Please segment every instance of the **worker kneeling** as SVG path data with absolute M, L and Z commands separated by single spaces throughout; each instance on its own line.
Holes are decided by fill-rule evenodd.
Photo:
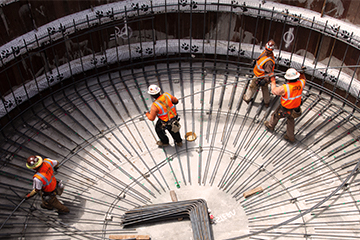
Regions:
M 271 83 L 272 93 L 276 95 L 281 96 L 281 100 L 280 105 L 271 116 L 270 121 L 263 122 L 269 131 L 273 131 L 280 118 L 287 118 L 287 131 L 285 136 L 284 134 L 285 139 L 291 142 L 295 142 L 294 129 L 295 118 L 301 115 L 301 107 L 300 109 L 302 92 L 304 88 L 306 80 L 305 76 L 303 72 L 305 69 L 303 66 L 301 73 L 300 73 L 293 68 L 289 68 L 286 72 L 284 76 L 288 83 L 281 85 L 283 86 L 276 87 L 275 77 L 271 77 Z
M 39 156 L 30 156 L 27 160 L 26 166 L 30 169 L 37 170 L 33 178 L 33 190 L 25 196 L 25 199 L 29 199 L 37 193 L 40 192 L 42 200 L 41 207 L 47 209 L 52 210 L 53 208 L 57 209 L 59 213 L 68 213 L 69 209 L 65 206 L 57 199 L 56 195 L 61 195 L 64 189 L 64 187 L 61 181 L 57 181 L 54 175 L 54 170 L 56 170 L 60 162 L 46 158 L 44 159 Z
M 161 140 L 156 142 L 159 147 L 164 147 L 169 145 L 169 140 L 164 130 L 168 130 L 175 142 L 178 147 L 182 147 L 182 139 L 179 132 L 180 127 L 179 120 L 175 107 L 178 102 L 177 98 L 166 92 L 161 95 L 161 89 L 156 85 L 150 85 L 148 89 L 148 93 L 156 100 L 151 104 L 150 112 L 146 112 L 146 115 L 150 121 L 154 121 L 157 115 L 158 119 L 155 127 L 155 131 L 160 139 Z

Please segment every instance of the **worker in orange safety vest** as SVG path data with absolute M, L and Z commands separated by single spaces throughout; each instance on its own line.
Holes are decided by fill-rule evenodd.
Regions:
M 274 131 L 274 128 L 278 122 L 282 118 L 287 118 L 287 131 L 284 137 L 287 141 L 293 142 L 295 141 L 294 130 L 294 118 L 301 116 L 301 110 L 300 106 L 302 93 L 305 86 L 306 79 L 303 72 L 305 69 L 303 66 L 301 73 L 293 68 L 289 68 L 286 72 L 284 76 L 288 83 L 281 85 L 283 86 L 276 87 L 275 77 L 271 77 L 271 85 L 272 93 L 281 97 L 280 105 L 271 116 L 270 121 L 265 121 L 264 124 L 269 131 Z
M 243 97 L 243 100 L 248 103 L 249 103 L 257 91 L 261 87 L 265 107 L 268 107 L 270 102 L 270 97 L 268 85 L 269 85 L 271 76 L 274 72 L 275 62 L 275 58 L 273 52 L 275 45 L 275 43 L 272 39 L 265 44 L 265 49 L 256 60 L 253 70 L 255 77 L 251 82 L 246 92 Z
M 159 147 L 164 147 L 169 145 L 169 140 L 164 130 L 168 130 L 175 142 L 178 147 L 182 147 L 182 139 L 179 132 L 180 127 L 179 120 L 176 110 L 175 106 L 178 102 L 177 98 L 166 92 L 161 95 L 161 89 L 156 85 L 150 85 L 148 89 L 148 94 L 150 94 L 155 101 L 151 104 L 150 112 L 146 112 L 146 115 L 150 121 L 154 121 L 157 115 L 158 120 L 155 126 L 155 130 L 160 140 L 156 142 Z
M 38 156 L 30 156 L 27 160 L 26 166 L 30 169 L 37 170 L 33 178 L 33 190 L 25 196 L 25 199 L 29 199 L 39 192 L 41 193 L 42 202 L 41 206 L 42 208 L 51 210 L 55 207 L 58 211 L 58 213 L 68 213 L 69 209 L 61 203 L 59 201 L 56 197 L 56 195 L 61 195 L 64 189 L 62 181 L 57 181 L 54 175 L 54 170 L 57 170 L 59 163 L 58 161 L 47 158 L 43 159 L 42 157 Z

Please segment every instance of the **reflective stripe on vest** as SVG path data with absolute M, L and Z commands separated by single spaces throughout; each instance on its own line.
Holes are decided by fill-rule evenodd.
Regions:
M 47 158 L 43 160 L 47 162 L 53 167 L 51 168 L 53 168 L 55 164 L 56 163 L 50 160 L 52 159 Z
M 265 75 L 265 68 L 264 70 L 263 66 L 267 61 L 272 61 L 273 63 L 272 73 L 274 71 L 275 63 L 274 57 L 272 55 L 271 57 L 264 55 L 265 53 L 264 51 L 259 57 L 256 62 L 256 64 L 253 70 L 254 73 L 256 77 L 260 77 Z M 265 56 L 262 56 L 263 55 Z
M 46 192 L 51 192 L 55 190 L 56 186 L 56 180 L 53 174 L 53 166 L 54 164 L 50 161 L 46 159 L 44 159 L 44 161 L 37 173 L 33 176 L 39 179 L 43 184 L 42 190 Z M 46 177 L 46 172 L 48 172 L 48 174 L 52 174 L 50 176 Z M 51 172 L 50 170 L 51 168 Z
M 154 101 L 155 106 L 158 108 L 159 112 L 157 115 L 159 119 L 166 122 L 169 121 L 167 110 L 165 105 L 164 107 L 160 102 L 156 101 Z M 176 117 L 176 111 L 175 107 L 172 102 L 171 99 L 171 95 L 167 93 L 165 93 L 158 98 L 158 99 L 162 101 L 167 104 L 170 109 L 174 112 L 174 113 Z M 164 101 L 161 99 L 159 99 L 163 96 L 164 97 Z M 171 111 L 170 114 L 171 115 L 172 115 Z
M 301 103 L 301 97 L 303 89 L 305 84 L 303 79 L 300 79 L 302 80 L 292 83 L 284 84 L 285 96 L 282 96 L 281 99 L 281 105 L 286 108 L 289 109 L 293 109 L 299 107 Z M 292 90 L 296 87 L 300 87 L 300 89 Z M 290 95 L 294 92 L 293 96 Z M 301 83 L 301 88 L 300 86 Z M 290 88 L 291 86 L 291 90 Z
M 53 175 L 50 180 L 49 182 L 46 177 L 40 173 L 37 173 L 37 175 L 41 177 L 41 180 L 45 181 L 45 183 L 47 183 L 42 186 L 45 187 L 49 185 L 52 181 Z
M 160 108 L 160 109 L 162 113 L 163 114 L 157 114 L 158 118 L 159 116 L 163 116 L 167 114 L 164 110 L 162 105 L 160 103 L 154 102 L 155 105 L 159 108 Z

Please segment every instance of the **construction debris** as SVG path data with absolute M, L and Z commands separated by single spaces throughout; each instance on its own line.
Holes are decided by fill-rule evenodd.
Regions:
M 177 196 L 174 190 L 171 190 L 170 193 L 170 197 L 171 195 L 172 202 L 177 202 L 178 201 Z
M 171 190 L 170 193 L 170 197 L 171 195 L 172 202 L 177 202 L 178 201 L 177 196 L 174 190 Z M 182 221 L 184 219 L 182 218 L 178 218 L 179 221 Z
M 246 198 L 254 194 L 259 193 L 263 191 L 263 189 L 260 185 L 260 187 L 258 187 L 243 193 L 244 198 Z
M 110 234 L 109 239 L 122 240 L 149 240 L 151 239 L 149 235 L 111 235 Z

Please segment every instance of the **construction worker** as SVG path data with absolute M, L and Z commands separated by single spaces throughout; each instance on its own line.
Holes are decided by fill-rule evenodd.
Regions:
M 265 44 L 265 49 L 256 60 L 253 70 L 255 77 L 251 82 L 248 89 L 244 95 L 243 100 L 248 103 L 249 103 L 257 91 L 261 87 L 265 107 L 268 107 L 270 102 L 270 98 L 268 86 L 270 82 L 270 78 L 274 71 L 275 64 L 275 60 L 273 52 L 275 45 L 275 43 L 272 39 Z
M 59 213 L 68 213 L 69 209 L 61 203 L 59 201 L 56 197 L 56 195 L 61 195 L 64 189 L 64 187 L 61 181 L 58 182 L 54 176 L 54 170 L 57 170 L 59 163 L 58 161 L 46 158 L 44 159 L 39 156 L 30 156 L 27 160 L 26 166 L 30 169 L 37 170 L 33 178 L 33 190 L 25 196 L 25 199 L 29 199 L 37 193 L 40 192 L 42 198 L 42 202 L 41 207 L 47 209 L 51 210 L 55 207 Z
M 303 72 L 305 69 L 303 66 L 301 73 L 293 68 L 289 68 L 286 72 L 284 76 L 288 83 L 278 87 L 276 85 L 275 77 L 271 77 L 271 85 L 272 93 L 281 97 L 280 105 L 271 116 L 270 121 L 265 121 L 264 123 L 266 127 L 269 131 L 274 131 L 274 128 L 280 119 L 286 117 L 287 119 L 287 131 L 284 137 L 287 141 L 293 142 L 295 141 L 294 130 L 294 118 L 295 118 L 301 115 L 301 108 L 300 110 L 302 92 L 304 88 L 306 80 L 305 76 Z
M 151 104 L 150 112 L 146 112 L 146 115 L 150 121 L 154 121 L 157 115 L 158 119 L 155 127 L 155 131 L 160 139 L 161 140 L 156 142 L 159 147 L 165 147 L 169 145 L 169 140 L 165 133 L 165 129 L 167 129 L 173 138 L 177 146 L 180 147 L 182 146 L 182 140 L 179 131 L 180 128 L 179 119 L 176 112 L 175 106 L 178 102 L 177 98 L 166 92 L 161 95 L 161 89 L 156 85 L 150 85 L 148 89 L 148 93 L 156 100 Z

